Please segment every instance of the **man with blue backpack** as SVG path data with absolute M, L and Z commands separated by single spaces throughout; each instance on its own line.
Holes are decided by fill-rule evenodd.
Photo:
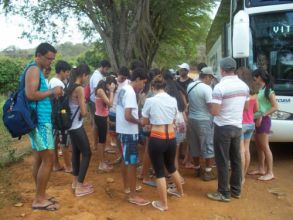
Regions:
M 36 126 L 29 134 L 29 138 L 32 145 L 34 159 L 33 166 L 33 175 L 36 186 L 36 194 L 32 206 L 33 209 L 53 211 L 58 210 L 59 206 L 56 200 L 52 197 L 46 194 L 46 189 L 52 168 L 53 162 L 54 146 L 51 116 L 52 107 L 51 107 L 50 96 L 61 96 L 63 93 L 63 89 L 59 86 L 49 90 L 45 81 L 43 70 L 49 68 L 55 57 L 57 51 L 53 46 L 47 43 L 42 43 L 36 48 L 35 57 L 35 61 L 29 64 L 21 76 L 22 80 L 24 77 L 25 92 L 30 109 L 35 111 L 37 116 L 37 122 Z

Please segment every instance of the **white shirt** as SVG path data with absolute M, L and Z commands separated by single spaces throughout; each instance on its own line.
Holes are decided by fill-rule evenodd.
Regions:
M 125 117 L 125 109 L 128 108 L 132 108 L 131 112 L 132 116 L 136 119 L 138 119 L 138 106 L 136 96 L 136 94 L 132 86 L 128 84 L 124 86 L 121 90 L 118 95 L 116 110 L 116 133 L 125 134 L 138 134 L 138 124 L 132 123 L 126 120 Z
M 214 123 L 219 126 L 232 125 L 241 128 L 242 126 L 242 119 L 245 101 L 249 100 L 249 89 L 247 85 L 235 75 L 227 76 L 223 77 L 219 83 L 214 88 L 212 96 L 213 96 L 212 103 L 221 104 L 220 114 L 214 117 Z
M 146 118 L 149 118 L 150 122 L 150 124 L 155 125 L 159 125 L 172 124 L 174 120 L 178 111 L 177 107 L 177 103 L 176 99 L 164 92 L 165 93 L 159 93 L 152 97 L 146 99 L 142 111 L 142 116 Z
M 116 109 L 118 97 L 118 95 L 121 90 L 124 86 L 129 84 L 130 82 L 131 81 L 127 79 L 125 80 L 121 83 L 117 81 L 118 86 L 114 95 L 112 107 L 110 108 L 110 112 L 116 113 Z
M 90 79 L 89 86 L 90 84 L 90 101 L 94 103 L 95 103 L 95 90 L 100 80 L 102 80 L 104 77 L 100 72 L 99 70 L 95 70 Z
M 50 89 L 60 86 L 64 89 L 65 88 L 65 84 L 59 79 L 57 77 L 53 77 L 49 82 L 49 87 L 48 85 L 49 89 Z
M 212 102 L 212 88 L 208 85 L 199 80 L 197 81 L 189 84 L 187 88 L 187 91 L 191 90 L 190 91 L 188 95 L 189 105 L 189 113 L 188 117 L 193 119 L 200 120 L 211 120 L 213 116 L 209 113 L 208 106 L 207 104 Z

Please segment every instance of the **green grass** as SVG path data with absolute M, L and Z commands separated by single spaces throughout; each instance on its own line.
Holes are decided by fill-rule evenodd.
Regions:
M 30 147 L 28 146 L 24 148 L 18 150 L 15 146 L 18 140 L 11 137 L 9 133 L 6 129 L 3 123 L 2 116 L 3 115 L 2 108 L 4 103 L 6 99 L 4 96 L 0 95 L 0 108 L 1 106 L 0 115 L 1 118 L 0 123 L 0 168 L 4 168 L 3 167 L 15 162 L 19 161 L 23 156 L 29 153 L 30 153 Z

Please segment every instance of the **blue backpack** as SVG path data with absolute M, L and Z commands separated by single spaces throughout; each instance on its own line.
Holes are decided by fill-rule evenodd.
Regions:
M 20 139 L 22 135 L 24 135 L 32 131 L 37 125 L 37 112 L 30 109 L 27 98 L 25 92 L 25 78 L 27 70 L 32 66 L 37 66 L 33 63 L 26 67 L 22 74 L 22 78 L 19 84 L 18 90 L 10 95 L 6 101 L 3 107 L 3 121 L 5 126 L 13 138 L 17 137 Z M 39 86 L 40 88 L 40 83 Z M 36 104 L 37 106 L 37 101 Z

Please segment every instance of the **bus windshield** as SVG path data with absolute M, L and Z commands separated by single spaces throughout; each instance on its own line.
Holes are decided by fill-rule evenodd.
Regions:
M 249 65 L 252 70 L 260 66 L 265 69 L 273 75 L 275 83 L 275 91 L 293 91 L 293 12 L 282 12 L 280 13 L 272 13 L 266 14 L 254 15 L 250 16 L 252 44 L 252 55 L 249 59 Z
M 292 0 L 246 0 L 246 6 L 249 7 L 264 6 L 268 5 L 283 4 L 288 3 L 292 3 Z

